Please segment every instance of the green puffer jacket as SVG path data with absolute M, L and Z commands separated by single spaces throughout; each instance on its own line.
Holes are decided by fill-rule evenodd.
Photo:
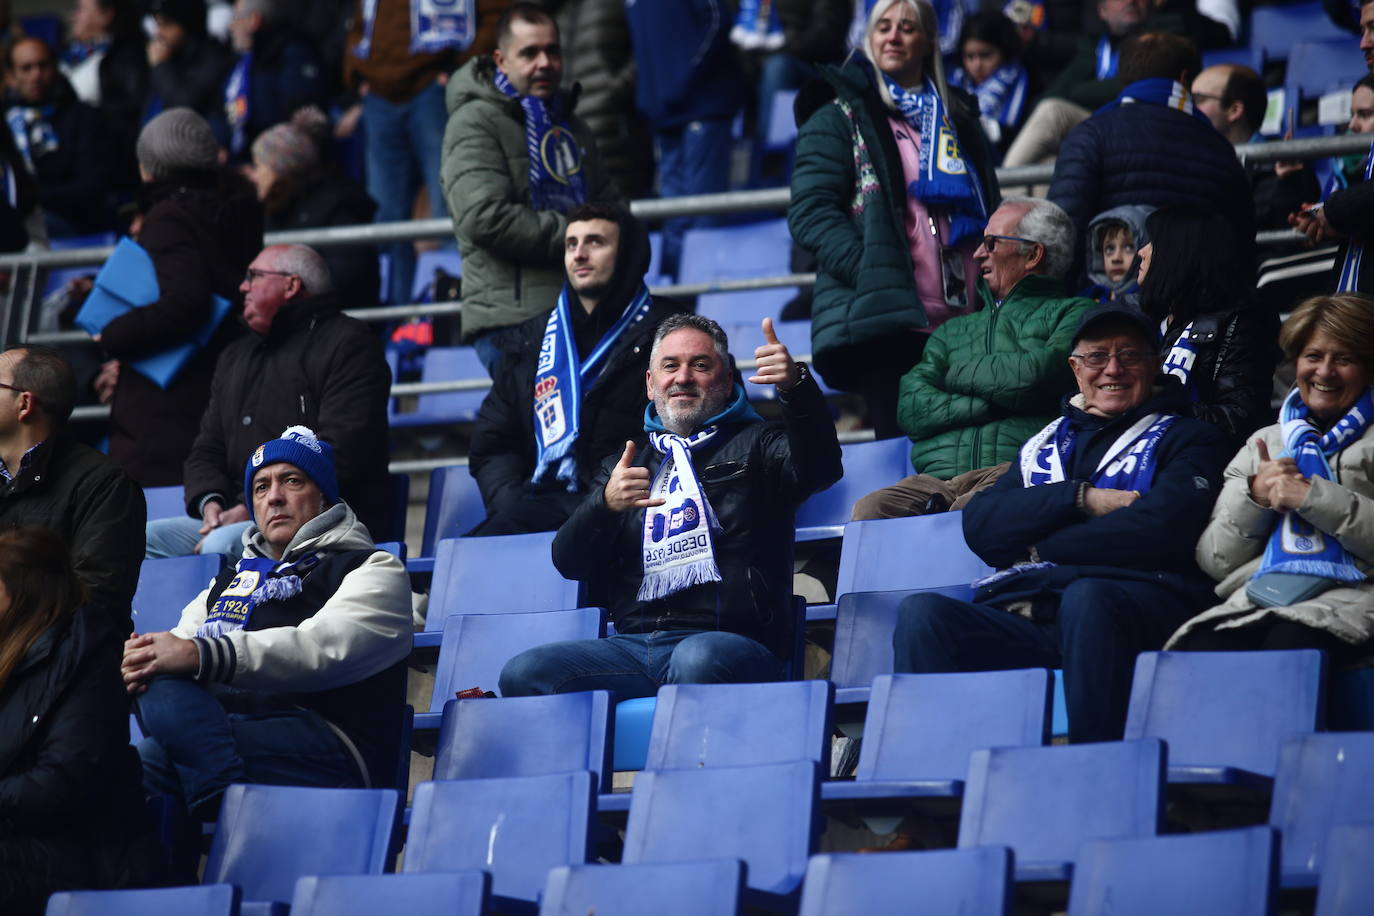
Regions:
M 852 60 L 840 67 L 823 66 L 821 76 L 801 90 L 795 109 L 800 130 L 787 220 L 795 242 L 817 255 L 818 265 L 812 313 L 813 357 L 815 368 L 831 386 L 850 390 L 877 365 L 908 368 L 919 349 L 911 334 L 929 323 L 914 287 L 914 270 L 905 228 L 906 188 L 900 157 L 867 62 Z M 949 114 L 962 152 L 980 178 L 990 214 L 999 204 L 994 167 L 979 123 L 977 105 L 962 90 L 950 89 Z
M 916 470 L 942 479 L 1014 459 L 1021 444 L 1059 414 L 1060 400 L 1074 385 L 1067 358 L 1073 334 L 1083 311 L 1094 305 L 1090 299 L 1068 296 L 1062 281 L 1039 275 L 1023 277 L 999 307 L 983 281 L 977 284 L 983 310 L 950 319 L 933 332 L 920 362 L 901 379 L 897 421 L 913 440 L 911 459 Z
M 491 57 L 483 55 L 470 60 L 453 75 L 445 90 L 449 117 L 445 130 L 440 178 L 463 260 L 463 337 L 468 341 L 479 332 L 516 325 L 553 306 L 564 284 L 563 248 L 566 218 L 560 211 L 531 209 L 529 201 L 528 159 L 524 113 L 519 100 L 505 95 L 493 83 L 495 65 Z M 617 201 L 620 195 L 601 170 L 591 132 L 579 118 L 568 118 L 579 147 L 588 201 Z M 567 95 L 569 112 L 576 106 L 576 90 Z

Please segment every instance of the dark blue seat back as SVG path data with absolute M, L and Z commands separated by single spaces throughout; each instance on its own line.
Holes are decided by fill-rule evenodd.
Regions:
M 1345 824 L 1332 827 L 1328 834 L 1326 849 L 1326 860 L 1319 883 L 1315 916 L 1340 916 L 1345 913 L 1374 912 L 1374 870 L 1370 866 L 1374 861 L 1374 818 L 1368 822 L 1359 824 Z
M 381 874 L 388 867 L 388 853 L 400 795 L 395 789 L 346 789 L 235 784 L 226 789 L 203 878 L 207 882 L 239 885 L 246 901 L 291 901 L 299 877 L 323 874 Z
M 575 607 L 578 603 L 579 583 L 564 578 L 553 565 L 550 552 L 554 531 L 496 537 L 442 539 L 437 545 L 426 630 L 441 629 L 448 615 L 539 611 Z
M 610 694 L 604 690 L 553 695 L 490 699 L 448 700 L 445 705 L 434 769 L 433 779 L 474 779 L 534 775 L 585 770 L 593 772 L 599 793 L 610 791 L 611 715 Z
M 813 856 L 808 866 L 799 916 L 830 916 L 843 913 L 889 913 L 918 912 L 958 914 L 962 916 L 1003 916 L 1011 913 L 1012 885 L 1012 857 L 1007 847 L 987 846 L 970 849 L 886 853 L 881 855 L 835 854 Z
M 1044 745 L 1049 737 L 1051 678 L 1048 669 L 1018 670 L 962 673 L 882 675 L 873 681 L 856 774 L 856 779 L 964 779 L 968 771 L 970 754 L 977 748 Z
M 738 279 L 789 274 L 791 237 L 785 217 L 754 223 L 725 227 L 691 228 L 684 234 L 678 274 L 678 283 L 701 283 L 724 279 Z
M 811 496 L 798 508 L 796 524 L 798 528 L 826 525 L 843 525 L 849 522 L 855 504 L 860 498 L 877 489 L 893 484 L 912 473 L 909 461 L 910 442 L 904 437 L 866 442 L 850 443 L 841 445 L 844 476 L 829 488 Z
M 972 590 L 963 584 L 929 589 L 913 588 L 889 591 L 858 591 L 842 594 L 838 602 L 831 679 L 839 688 L 867 688 L 878 675 L 892 673 L 894 664 L 892 640 L 899 607 L 908 595 L 931 591 L 971 600 Z
M 422 543 L 421 556 L 433 557 L 436 545 L 441 539 L 458 537 L 465 534 L 485 518 L 485 510 L 478 485 L 465 464 L 435 468 L 430 475 Z
M 1374 732 L 1315 733 L 1285 741 L 1281 748 L 1268 823 L 1281 832 L 1281 883 L 1286 887 L 1315 885 L 1325 863 L 1327 834 L 1334 825 L 1374 821 Z
M 145 559 L 141 565 L 138 583 L 132 605 L 135 632 L 150 633 L 168 630 L 176 625 L 184 608 L 202 591 L 206 589 L 219 570 L 224 558 L 218 554 L 194 554 L 178 557 Z
M 178 518 L 186 516 L 186 507 L 184 499 L 184 488 L 180 486 L 163 486 L 159 487 L 143 487 L 146 506 L 146 519 L 150 521 L 166 518 Z
M 830 711 L 834 687 L 829 681 L 807 680 L 760 684 L 682 684 L 661 686 L 658 695 L 645 766 L 649 770 L 751 765 L 806 760 L 822 763 L 829 759 Z
M 156 916 L 160 914 L 176 914 L 180 916 L 237 916 L 239 908 L 239 889 L 229 884 L 212 884 L 203 886 L 132 890 L 63 892 L 54 894 L 49 898 L 45 916 Z
M 1308 0 L 1304 2 L 1257 6 L 1250 14 L 1251 35 L 1250 46 L 1262 51 L 1267 60 L 1285 60 L 1298 42 L 1344 39 L 1346 45 L 1345 53 L 1353 56 L 1358 62 L 1358 37 L 1337 26 L 1324 11 L 1321 0 Z
M 1108 912 L 1116 916 L 1154 916 L 1161 913 L 1205 913 L 1211 916 L 1262 916 L 1273 912 L 1277 888 L 1278 837 L 1271 827 L 1254 827 L 1245 829 L 1165 836 L 1090 840 L 1082 845 L 1075 865 L 1068 912 L 1072 916 L 1094 916 Z
M 1324 657 L 1317 649 L 1280 652 L 1144 652 L 1137 659 L 1125 732 L 1126 739 L 1156 737 L 1167 741 L 1170 765 L 1228 766 L 1270 776 L 1276 772 L 1280 745 L 1289 738 L 1321 729 L 1324 703 Z
M 856 521 L 845 526 L 836 591 L 839 596 L 856 591 L 888 591 L 898 589 L 923 589 L 965 585 L 994 571 L 966 546 L 962 530 L 962 512 L 946 512 L 909 518 Z
M 416 787 L 404 863 L 405 873 L 448 872 L 482 868 L 492 875 L 492 893 L 497 897 L 525 901 L 537 901 L 551 867 L 586 862 L 589 850 L 595 782 L 589 771 L 496 779 L 424 782 Z
M 463 390 L 419 395 L 414 412 L 390 414 L 389 421 L 392 427 L 472 422 L 476 417 L 482 402 L 489 390 L 489 385 Z M 428 382 L 489 379 L 488 373 L 472 347 L 453 347 L 435 346 L 426 350 L 421 371 L 421 381 Z
M 443 914 L 447 916 L 484 916 L 488 902 L 490 878 L 484 871 L 473 870 L 452 873 L 352 876 L 311 876 L 301 878 L 297 883 L 290 910 L 291 916 L 369 916 L 380 913 L 413 914 Z
M 541 904 L 540 916 L 640 916 L 649 912 L 656 916 L 731 916 L 740 912 L 744 870 L 739 860 L 682 863 L 561 866 L 550 870 Z

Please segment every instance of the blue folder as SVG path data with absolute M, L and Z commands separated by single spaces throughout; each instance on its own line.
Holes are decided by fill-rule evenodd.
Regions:
M 125 237 L 118 244 L 97 275 L 92 289 L 75 319 L 77 325 L 92 335 L 100 333 L 109 322 L 133 309 L 156 302 L 160 296 L 154 265 L 148 253 L 132 239 Z M 193 356 L 207 345 L 231 308 L 229 300 L 216 295 L 212 300 L 212 315 L 187 341 L 146 357 L 129 362 L 130 366 L 164 389 L 173 381 Z

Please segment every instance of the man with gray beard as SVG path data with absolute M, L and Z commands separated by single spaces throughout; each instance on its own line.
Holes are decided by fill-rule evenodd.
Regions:
M 553 562 L 566 577 L 587 582 L 589 603 L 608 608 L 617 634 L 606 639 L 556 642 L 525 651 L 506 664 L 499 681 L 502 696 L 515 696 L 606 689 L 618 700 L 651 695 L 664 683 L 762 682 L 779 679 L 792 640 L 791 585 L 795 509 L 806 497 L 838 480 L 843 470 L 834 426 L 815 380 L 775 337 L 770 318 L 763 321 L 764 344 L 755 350 L 757 367 L 749 383 L 777 386 L 783 419 L 764 422 L 750 406 L 733 370 L 724 332 L 713 320 L 682 313 L 665 319 L 656 331 L 645 383 L 649 400 L 643 427 L 649 441 L 627 441 L 621 455 L 606 459 L 586 498 L 559 530 L 553 546 Z

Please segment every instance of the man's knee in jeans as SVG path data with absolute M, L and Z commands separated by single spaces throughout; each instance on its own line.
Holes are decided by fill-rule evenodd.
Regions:
M 504 665 L 499 677 L 498 689 L 501 697 L 544 695 L 556 692 L 555 673 L 559 654 L 553 645 L 544 645 L 525 650 L 512 658 Z M 466 685 L 477 686 L 487 689 L 486 685 Z
M 666 683 L 751 683 L 777 680 L 781 674 L 781 664 L 775 655 L 760 643 L 742 635 L 724 632 L 703 632 L 685 638 L 674 648 L 666 679 Z

